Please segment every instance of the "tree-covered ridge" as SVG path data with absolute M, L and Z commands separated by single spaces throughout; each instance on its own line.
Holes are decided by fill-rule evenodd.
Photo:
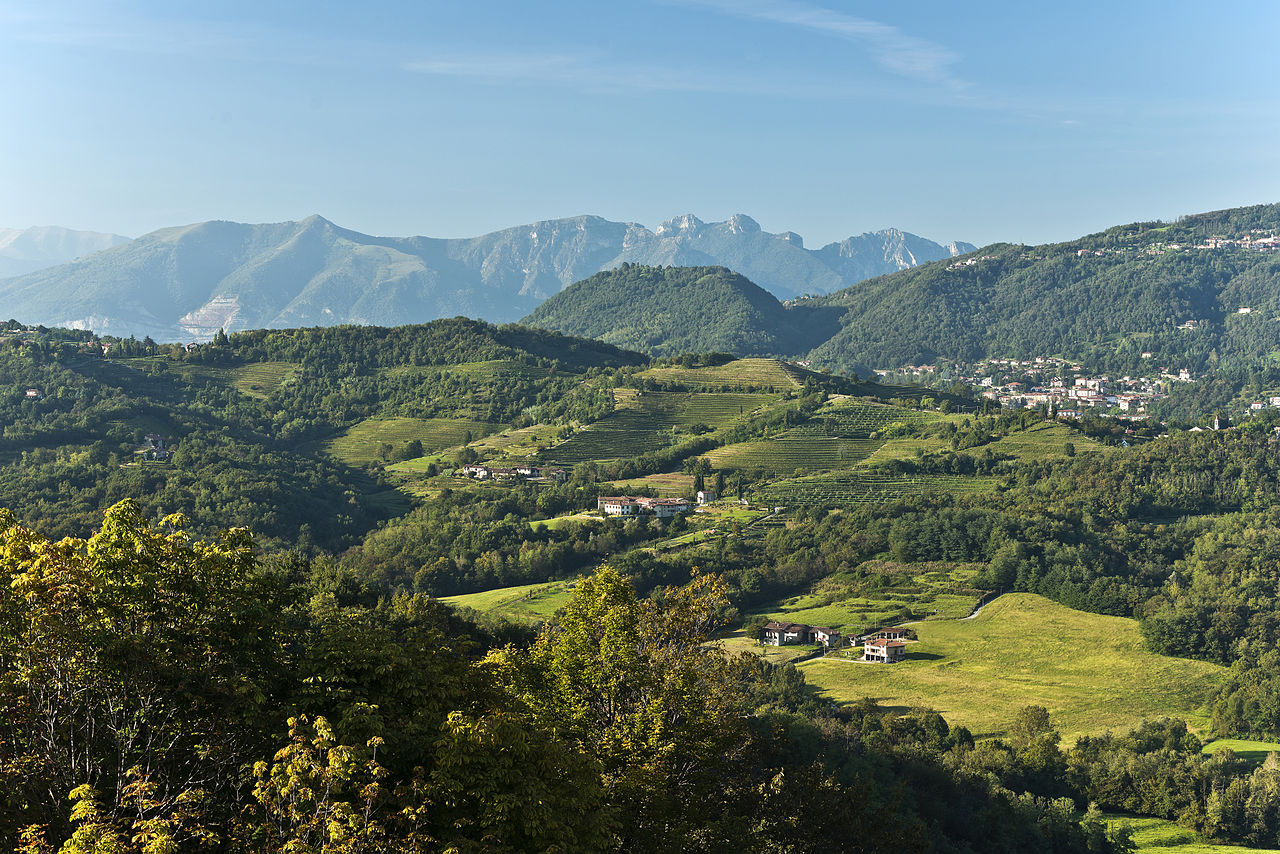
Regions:
M 722 267 L 654 267 L 626 264 L 616 269 L 599 273 L 570 287 L 548 300 L 523 321 L 531 325 L 600 340 L 661 356 L 692 352 L 726 352 L 741 355 L 792 355 L 807 351 L 814 343 L 834 331 L 821 312 L 789 311 L 772 295 L 740 275 Z
M 1280 339 L 1272 319 L 1280 310 L 1280 254 L 1275 239 L 1280 233 L 1280 204 L 1193 215 L 1172 223 L 1140 223 L 1117 227 L 1070 242 L 1040 246 L 992 245 L 955 262 L 939 262 L 880 278 L 810 302 L 817 306 L 844 309 L 841 331 L 811 351 L 813 360 L 832 367 L 892 367 L 941 359 L 1020 358 L 1057 354 L 1088 360 L 1095 369 L 1123 373 L 1140 371 L 1143 351 L 1157 362 L 1201 371 L 1241 361 L 1262 364 Z
M 183 511 L 213 527 L 251 526 L 269 541 L 335 549 L 352 542 L 387 512 L 374 498 L 388 486 L 325 455 L 317 442 L 364 418 L 382 415 L 468 418 L 500 425 L 524 420 L 595 419 L 612 410 L 612 392 L 586 381 L 587 375 L 643 362 L 643 358 L 598 342 L 569 339 L 557 334 L 459 319 L 393 329 L 354 327 L 254 332 L 225 337 L 195 350 L 133 341 L 102 342 L 89 334 L 25 330 L 13 323 L 0 336 L 0 467 L 0 503 L 17 508 L 23 518 L 59 535 L 86 532 L 104 507 L 124 498 L 136 499 L 152 515 Z M 274 385 L 249 394 L 239 389 L 235 377 L 262 364 L 287 366 Z M 167 445 L 163 460 L 147 460 L 138 454 L 157 435 Z
M 739 355 L 802 355 L 825 367 L 859 372 L 953 359 L 971 361 L 990 357 L 1026 359 L 1056 354 L 1086 362 L 1092 371 L 1138 374 L 1153 364 L 1186 368 L 1197 374 L 1213 370 L 1250 370 L 1264 364 L 1280 346 L 1280 278 L 1280 205 L 1266 205 L 1189 216 L 1172 223 L 1134 223 L 1059 244 L 1036 246 L 995 244 L 956 260 L 942 260 L 865 281 L 829 295 L 781 304 L 740 276 L 708 267 L 669 268 L 626 265 L 579 282 L 544 303 L 527 319 L 531 324 L 602 339 L 658 355 L 719 349 Z

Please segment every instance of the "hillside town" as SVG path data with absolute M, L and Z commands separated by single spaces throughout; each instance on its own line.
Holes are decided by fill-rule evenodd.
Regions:
M 1274 229 L 1252 229 L 1247 233 L 1233 237 L 1223 236 L 1210 236 L 1196 243 L 1170 242 L 1157 241 L 1139 244 L 1133 243 L 1127 245 L 1077 249 L 1072 253 L 1078 258 L 1115 256 L 1132 257 L 1140 255 L 1157 256 L 1182 252 L 1234 249 L 1261 252 L 1272 252 L 1280 250 L 1280 237 Z M 987 254 L 982 256 L 970 255 L 961 258 L 947 265 L 947 271 L 956 271 L 974 267 L 982 262 L 996 260 L 999 256 Z M 1023 260 L 1043 260 L 1046 256 L 1042 253 L 1045 247 L 1038 247 L 1036 251 L 1023 254 Z
M 1060 417 L 1080 417 L 1087 410 L 1135 420 L 1145 418 L 1151 404 L 1167 396 L 1173 384 L 1194 381 L 1191 371 L 1161 366 L 1153 375 L 1115 377 L 1085 374 L 1083 365 L 1055 357 L 1036 357 L 1028 360 L 1008 359 L 989 359 L 971 363 L 907 365 L 897 371 L 876 371 L 882 382 L 906 382 L 936 386 L 939 381 L 959 382 L 971 387 L 977 395 L 1011 409 L 1053 408 Z

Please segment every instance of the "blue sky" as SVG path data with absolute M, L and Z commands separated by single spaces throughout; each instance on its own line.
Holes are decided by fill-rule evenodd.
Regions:
M 865 231 L 894 226 L 937 240 L 1041 242 L 1068 238 L 1118 223 L 1280 200 L 1279 4 L 1243 1 L 1217 11 L 1204 2 L 894 3 L 781 0 L 641 0 L 618 2 L 283 3 L 0 2 L 0 228 L 54 224 L 135 235 L 160 227 L 217 218 L 254 222 L 299 219 L 315 212 L 358 231 L 388 235 L 468 236 L 526 222 L 587 213 L 649 225 L 689 211 L 708 221 L 747 212 L 769 231 L 797 231 L 811 247 Z

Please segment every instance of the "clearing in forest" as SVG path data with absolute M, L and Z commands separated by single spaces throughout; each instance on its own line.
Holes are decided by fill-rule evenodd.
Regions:
M 569 600 L 577 580 L 564 580 L 502 588 L 476 593 L 444 597 L 440 601 L 453 606 L 470 608 L 485 613 L 496 613 L 514 620 L 541 621 L 548 619 Z
M 501 425 L 462 419 L 426 419 L 390 417 L 366 419 L 354 425 L 339 435 L 325 442 L 323 446 L 328 453 L 347 464 L 359 466 L 380 459 L 379 448 L 386 443 L 397 449 L 416 439 L 421 441 L 424 452 L 429 453 L 462 444 L 468 433 L 477 438 L 499 429 Z

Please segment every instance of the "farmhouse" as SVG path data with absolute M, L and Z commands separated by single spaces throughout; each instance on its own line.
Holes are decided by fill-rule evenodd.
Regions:
M 770 622 L 765 625 L 763 636 L 764 643 L 776 646 L 787 645 L 806 642 L 811 633 L 810 627 L 804 624 Z
M 828 627 L 816 626 L 811 628 L 811 634 L 812 642 L 819 644 L 828 649 L 841 646 L 842 641 L 842 637 L 841 633 Z
M 826 648 L 839 647 L 842 641 L 841 633 L 828 627 L 810 626 L 803 624 L 768 622 L 764 628 L 763 635 L 763 643 L 776 646 L 811 643 L 820 645 Z
M 667 518 L 692 509 L 691 503 L 686 499 L 663 499 L 629 496 L 619 496 L 605 497 L 598 497 L 597 509 L 601 510 L 607 515 L 624 516 L 654 515 L 660 518 Z
M 905 643 L 900 640 L 874 639 L 866 642 L 864 648 L 863 661 L 883 663 L 894 663 L 902 660 L 905 654 Z

